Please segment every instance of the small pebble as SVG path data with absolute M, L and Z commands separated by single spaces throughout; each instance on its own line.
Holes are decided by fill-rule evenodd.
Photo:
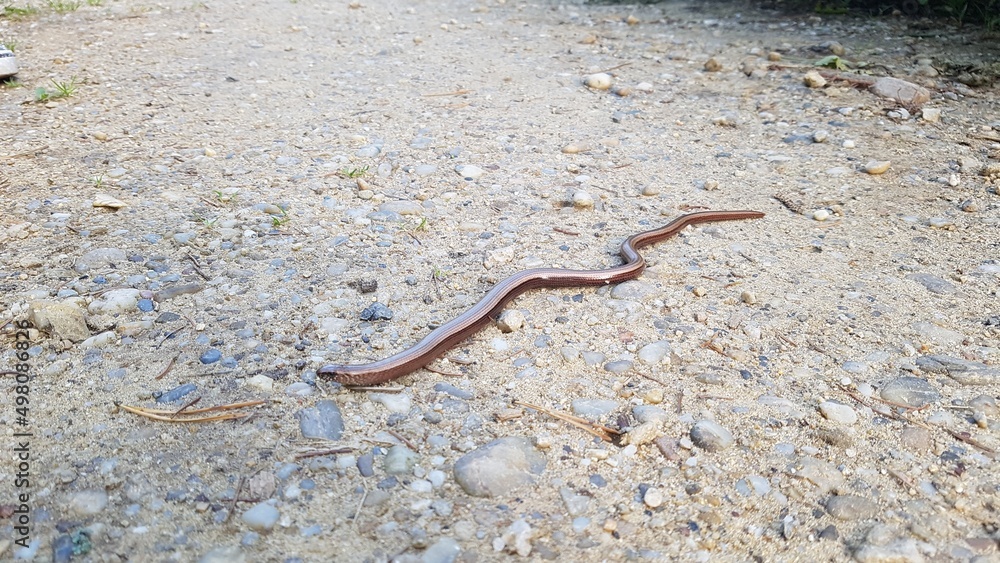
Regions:
M 890 381 L 881 389 L 880 396 L 884 400 L 914 408 L 918 408 L 930 403 L 935 403 L 941 399 L 940 393 L 929 384 L 928 380 L 910 376 L 903 376 Z
M 576 399 L 572 401 L 572 413 L 578 416 L 590 419 L 598 419 L 618 409 L 618 403 L 612 400 L 600 399 Z
M 384 471 L 389 475 L 404 475 L 409 474 L 419 459 L 419 455 L 403 445 L 395 445 L 390 447 L 383 461 Z
M 865 166 L 864 169 L 865 172 L 871 175 L 879 175 L 884 173 L 889 170 L 891 165 L 891 161 L 877 161 L 873 160 L 868 162 Z
M 823 88 L 827 83 L 826 79 L 816 71 L 810 71 L 805 74 L 803 78 L 803 83 L 810 88 Z
M 485 172 L 482 168 L 474 165 L 459 165 L 454 168 L 456 172 L 467 181 L 475 181 L 482 177 Z
M 69 499 L 69 509 L 75 513 L 82 516 L 91 516 L 100 513 L 107 507 L 109 499 L 107 492 L 103 490 L 84 490 L 72 494 Z
M 496 324 L 500 331 L 504 333 L 510 333 L 518 330 L 525 324 L 525 317 L 521 311 L 515 309 L 511 310 L 506 310 L 501 313 L 497 319 Z
M 718 451 L 726 449 L 734 443 L 734 438 L 728 430 L 712 420 L 703 420 L 696 423 L 691 429 L 690 436 L 693 443 L 697 446 L 708 451 Z
M 704 70 L 707 72 L 718 72 L 723 68 L 721 63 L 714 57 L 710 57 L 704 64 Z
M 202 364 L 211 364 L 216 362 L 220 360 L 222 355 L 221 351 L 215 348 L 211 348 L 200 355 L 199 360 Z
M 812 212 L 812 216 L 814 220 L 819 221 L 826 221 L 831 215 L 829 211 L 825 209 L 818 209 Z
M 819 410 L 823 417 L 829 420 L 840 424 L 851 425 L 857 422 L 858 417 L 856 412 L 851 406 L 835 401 L 824 401 L 819 406 Z
M 572 197 L 573 206 L 579 209 L 589 209 L 594 207 L 594 199 L 588 192 L 581 190 L 577 190 Z
M 269 502 L 265 501 L 255 505 L 242 514 L 242 521 L 251 529 L 258 532 L 269 532 L 276 524 L 280 516 L 279 510 Z
M 610 89 L 613 83 L 613 79 L 611 75 L 606 73 L 596 73 L 585 76 L 583 80 L 584 85 L 595 90 L 606 90 Z
M 831 496 L 827 501 L 826 506 L 827 511 L 830 515 L 839 520 L 850 521 L 865 520 L 874 517 L 878 511 L 878 505 L 871 501 L 863 497 L 847 495 L 841 496 Z
M 649 487 L 643 496 L 643 501 L 645 505 L 651 508 L 656 508 L 662 505 L 664 498 L 663 492 L 659 488 L 653 487 Z

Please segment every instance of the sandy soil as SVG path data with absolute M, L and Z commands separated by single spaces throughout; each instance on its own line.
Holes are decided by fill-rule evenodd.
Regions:
M 999 55 L 978 30 L 947 28 L 937 36 L 908 20 L 778 15 L 737 6 L 672 3 L 636 6 L 503 2 L 106 2 L 40 5 L 36 14 L 0 16 L 0 39 L 16 46 L 21 84 L 0 88 L 0 323 L 4 323 L 0 407 L 5 453 L 0 469 L 0 559 L 107 561 L 487 561 L 499 559 L 745 561 L 996 561 L 998 557 L 1000 345 L 1000 113 L 996 88 L 971 89 L 937 70 L 970 72 Z M 764 219 L 701 225 L 643 251 L 650 265 L 639 281 L 612 288 L 533 290 L 510 305 L 525 321 L 511 333 L 489 326 L 427 369 L 390 383 L 388 395 L 348 389 L 315 376 L 325 363 L 365 363 L 404 349 L 473 304 L 497 281 L 525 267 L 606 268 L 626 236 L 705 209 L 756 209 Z M 927 88 L 930 101 L 902 103 L 875 95 L 851 70 L 823 69 L 825 85 L 803 83 L 814 62 L 833 53 L 868 76 L 894 76 Z M 237 420 L 182 424 L 130 414 L 125 406 L 176 410 L 197 400 L 185 410 L 252 401 Z M 521 437 L 491 460 L 497 492 L 477 497 L 455 472 L 495 439 Z M 580 415 L 628 434 L 613 444 L 522 403 Z M 393 312 L 390 320 L 361 321 L 358 315 L 376 300 Z M 310 417 L 317 417 L 337 439 L 306 438 Z M 587 88 L 584 76 L 607 71 L 612 90 Z M 186 384 L 195 390 L 167 405 L 155 399 Z M 663 359 L 645 360 L 655 342 Z M 18 384 L 19 363 L 33 376 Z

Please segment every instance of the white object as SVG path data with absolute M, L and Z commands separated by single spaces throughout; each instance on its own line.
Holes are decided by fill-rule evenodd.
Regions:
M 4 45 L 0 44 L 0 80 L 17 74 L 18 70 L 17 62 L 13 52 L 8 49 Z

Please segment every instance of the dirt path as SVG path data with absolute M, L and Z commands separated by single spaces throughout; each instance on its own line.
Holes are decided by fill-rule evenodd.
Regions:
M 0 558 L 89 561 L 487 561 L 519 556 L 567 561 L 673 560 L 694 561 L 994 561 L 998 558 L 1000 338 L 1000 113 L 996 89 L 968 87 L 936 75 L 935 67 L 997 56 L 969 29 L 947 31 L 944 43 L 908 29 L 905 20 L 800 18 L 675 3 L 636 7 L 520 3 L 166 2 L 50 4 L 33 14 L 0 17 L 0 40 L 15 44 L 22 87 L 0 88 L 0 324 L 4 323 L 0 424 L 12 464 L 0 463 Z M 611 288 L 534 290 L 513 302 L 510 333 L 491 325 L 427 369 L 391 383 L 385 393 L 349 390 L 315 376 L 323 364 L 371 362 L 406 348 L 473 304 L 496 282 L 529 266 L 599 269 L 618 263 L 617 247 L 629 235 L 704 209 L 756 209 L 764 219 L 700 225 L 643 251 L 650 266 L 639 280 Z M 813 61 L 831 55 L 928 88 L 929 102 L 899 104 L 827 70 L 824 87 L 802 81 Z M 613 444 L 526 404 L 589 419 L 627 434 Z M 189 412 L 160 422 L 128 411 L 131 406 Z M 180 424 L 174 419 L 248 413 L 238 420 Z M 612 82 L 610 90 L 587 88 L 583 77 L 604 71 Z M 255 401 L 237 410 L 197 412 L 200 408 Z

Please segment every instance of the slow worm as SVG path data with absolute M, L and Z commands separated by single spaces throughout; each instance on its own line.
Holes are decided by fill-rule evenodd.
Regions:
M 481 329 L 498 315 L 505 305 L 519 295 L 531 289 L 614 284 L 637 278 L 647 265 L 637 249 L 674 236 L 689 225 L 710 222 L 762 218 L 764 213 L 747 210 L 732 211 L 705 211 L 682 215 L 662 227 L 632 235 L 621 245 L 620 252 L 625 264 L 602 270 L 575 270 L 552 268 L 529 269 L 514 274 L 498 283 L 474 306 L 454 319 L 438 327 L 412 347 L 389 357 L 372 363 L 355 365 L 326 365 L 316 373 L 345 385 L 364 386 L 380 384 L 403 376 L 423 367 L 456 344 Z

